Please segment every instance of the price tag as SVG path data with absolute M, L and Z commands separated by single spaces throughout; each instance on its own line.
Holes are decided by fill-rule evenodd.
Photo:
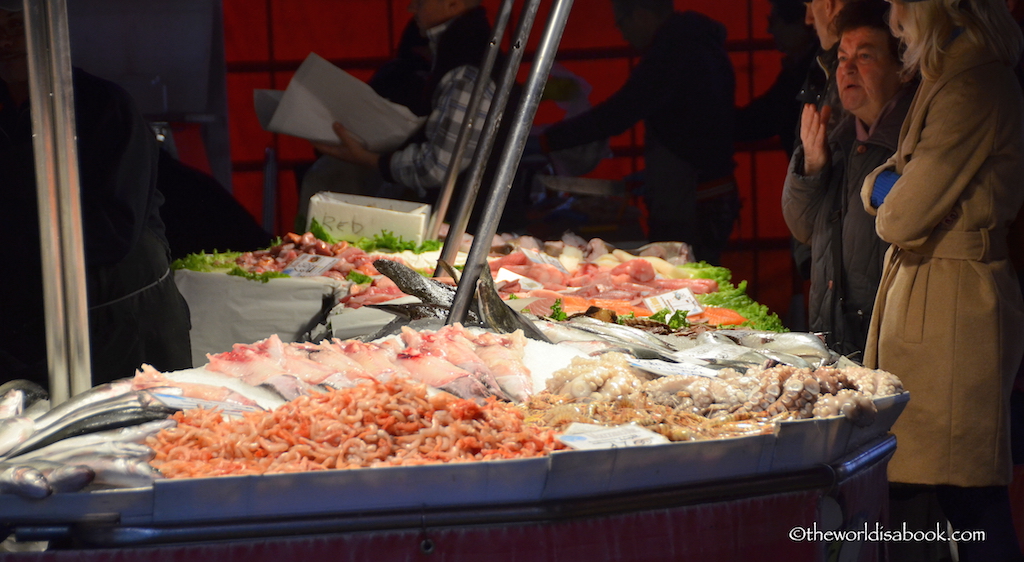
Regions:
M 570 274 L 570 273 L 560 261 L 555 257 L 529 249 L 521 248 L 518 250 L 523 253 L 531 262 L 547 264 L 557 268 L 563 273 Z
M 663 309 L 667 309 L 671 312 L 682 311 L 687 311 L 688 315 L 696 314 L 703 311 L 703 307 L 698 303 L 696 298 L 690 289 L 683 288 L 678 290 L 657 295 L 645 298 L 643 301 L 648 308 L 652 311 L 657 312 Z
M 339 260 L 339 258 L 309 254 L 301 254 L 286 267 L 282 272 L 288 275 L 299 277 L 308 277 L 319 276 L 332 268 Z
M 193 398 L 163 394 L 152 395 L 171 408 L 176 408 L 180 410 L 186 410 L 198 408 L 211 409 L 220 409 L 224 415 L 233 416 L 240 416 L 244 413 L 249 412 L 260 412 L 265 411 L 261 408 L 252 406 Z
M 626 425 L 609 428 L 587 424 L 579 424 L 573 423 L 564 434 L 556 436 L 561 442 L 573 449 L 580 450 L 587 450 L 617 448 L 669 443 L 667 438 L 659 434 L 635 425 Z M 577 426 L 590 426 L 581 428 Z
M 641 360 L 637 359 L 628 361 L 634 367 L 660 375 L 665 376 L 674 376 L 683 375 L 698 376 L 710 378 L 715 378 L 719 375 L 717 370 L 703 366 L 704 362 L 699 360 L 693 362 L 675 363 L 659 360 Z

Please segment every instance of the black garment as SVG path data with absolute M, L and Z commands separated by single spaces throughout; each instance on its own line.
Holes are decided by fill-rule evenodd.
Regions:
M 692 243 L 697 237 L 699 213 L 696 201 L 697 185 L 728 182 L 735 167 L 733 139 L 735 108 L 735 81 L 733 67 L 725 47 L 726 32 L 723 25 L 699 13 L 688 11 L 673 13 L 657 32 L 625 84 L 609 98 L 586 112 L 551 126 L 544 133 L 543 142 L 548 150 L 555 151 L 605 139 L 624 132 L 641 120 L 645 127 L 645 176 L 644 195 L 649 213 L 650 241 L 672 240 Z M 720 230 L 731 232 L 736 216 L 725 216 Z M 710 255 L 719 254 L 721 247 L 710 251 Z
M 410 19 L 403 32 L 398 47 L 396 57 L 379 67 L 368 82 L 377 94 L 391 101 L 407 107 L 417 116 L 427 116 L 430 112 L 430 93 L 427 89 L 427 81 L 431 66 L 428 40 L 421 33 L 414 19 Z
M 93 384 L 130 376 L 144 361 L 163 371 L 191 367 L 188 309 L 168 273 L 169 252 L 158 210 L 164 198 L 156 188 L 158 150 L 155 138 L 126 92 L 112 83 L 75 68 L 73 78 L 89 315 Z M 0 82 L 0 229 L 5 239 L 21 241 L 8 248 L 7 257 L 19 267 L 0 281 L 0 380 L 26 378 L 47 386 L 47 375 L 42 285 L 53 281 L 42 278 L 41 257 L 30 114 L 27 104 L 16 108 L 4 83 Z
M 723 25 L 699 13 L 688 11 L 673 14 L 657 32 L 651 45 L 631 73 L 626 83 L 609 98 L 586 112 L 551 126 L 545 132 L 548 149 L 554 151 L 573 147 L 621 134 L 642 120 L 648 137 L 654 137 L 669 150 L 698 169 L 698 181 L 703 182 L 727 176 L 734 170 L 733 145 L 735 79 L 732 64 L 725 49 L 726 30 Z
M 215 251 L 250 251 L 268 247 L 273 239 L 221 184 L 210 175 L 188 166 L 176 159 L 164 150 L 160 150 L 159 160 L 158 187 L 166 200 L 160 208 L 160 214 L 166 227 L 165 233 L 170 249 L 172 259 L 181 259 L 189 254 Z
M 880 116 L 870 137 L 864 142 L 857 140 L 856 117 L 847 113 L 834 129 L 829 130 L 830 162 L 818 175 L 806 176 L 802 173 L 804 165 L 802 145 L 794 153 L 783 191 L 782 206 L 784 218 L 796 240 L 811 246 L 811 287 L 808 305 L 810 331 L 826 333 L 829 347 L 843 354 L 863 353 L 873 306 L 888 245 L 876 235 L 874 217 L 865 211 L 861 199 L 861 187 L 866 176 L 895 152 L 902 123 L 911 103 L 916 86 L 914 82 L 899 92 L 894 106 Z
M 753 100 L 746 106 L 737 110 L 735 141 L 740 142 L 748 142 L 767 139 L 778 136 L 787 155 L 791 157 L 799 138 L 799 125 L 803 104 L 798 98 L 798 94 L 804 90 L 808 70 L 816 58 L 817 48 L 813 47 L 791 60 L 784 59 L 782 68 L 775 81 L 767 91 Z

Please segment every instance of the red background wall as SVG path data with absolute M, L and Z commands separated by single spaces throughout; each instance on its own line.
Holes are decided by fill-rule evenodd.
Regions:
M 308 141 L 267 133 L 260 128 L 253 110 L 252 91 L 256 88 L 285 88 L 295 69 L 310 52 L 315 52 L 362 79 L 367 79 L 376 67 L 394 54 L 399 34 L 408 20 L 407 0 L 223 0 L 234 196 L 256 217 L 262 217 L 264 153 L 269 146 L 276 150 L 279 161 L 278 190 L 275 235 L 292 230 L 297 198 L 295 167 L 311 162 L 314 155 Z M 788 243 L 788 231 L 780 216 L 779 203 L 787 159 L 776 140 L 752 146 L 739 146 L 736 157 L 743 209 L 731 246 L 722 261 L 734 271 L 734 280 L 748 280 L 750 294 L 782 316 L 789 310 L 792 295 L 803 293 L 803 283 L 794 279 Z M 593 85 L 591 103 L 598 103 L 615 91 L 624 81 L 636 59 L 616 29 L 609 0 L 575 0 L 559 49 L 558 61 Z M 727 25 L 728 44 L 737 74 L 737 104 L 743 105 L 769 87 L 780 69 L 781 57 L 767 32 L 768 0 L 676 0 L 676 9 L 701 11 Z M 642 129 L 638 127 L 610 141 L 616 156 L 600 164 L 589 176 L 616 180 L 642 168 Z M 526 54 L 523 78 L 552 3 L 544 0 Z M 560 119 L 561 110 L 544 102 L 535 122 L 546 123 Z M 483 0 L 492 21 L 500 0 Z M 516 2 L 510 30 L 522 5 L 521 0 Z

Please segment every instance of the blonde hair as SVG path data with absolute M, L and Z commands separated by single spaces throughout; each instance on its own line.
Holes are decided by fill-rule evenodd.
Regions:
M 893 0 L 890 26 L 894 35 L 899 37 L 905 48 L 903 58 L 905 75 L 911 76 L 919 72 L 925 79 L 935 79 L 941 72 L 947 44 L 957 28 L 963 28 L 962 37 L 973 43 L 985 47 L 998 59 L 1011 66 L 1016 65 L 1024 45 L 1024 36 L 1009 11 L 1004 0 L 927 0 L 909 3 L 901 0 Z M 898 10 L 900 17 L 894 17 Z

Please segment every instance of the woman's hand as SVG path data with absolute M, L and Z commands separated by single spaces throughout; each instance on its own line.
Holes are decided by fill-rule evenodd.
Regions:
M 800 132 L 804 153 L 804 175 L 812 176 L 821 172 L 827 164 L 830 156 L 828 147 L 827 124 L 832 110 L 831 106 L 824 106 L 819 113 L 814 104 L 805 104 L 801 119 Z
M 340 123 L 334 122 L 332 128 L 341 141 L 339 145 L 316 142 L 312 142 L 313 147 L 320 152 L 350 163 L 374 168 L 378 166 L 379 155 L 366 149 L 362 144 L 346 131 Z

